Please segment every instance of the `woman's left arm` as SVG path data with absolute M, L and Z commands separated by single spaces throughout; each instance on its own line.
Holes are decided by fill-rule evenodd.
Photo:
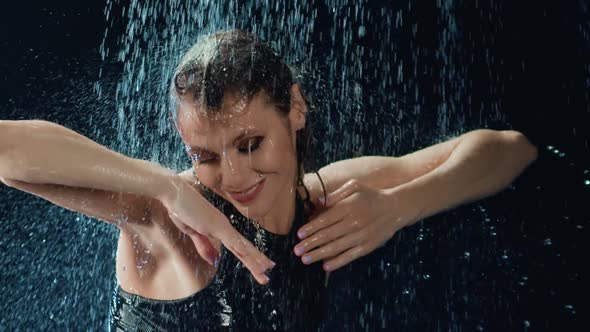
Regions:
M 334 270 L 354 260 L 371 252 L 388 240 L 400 229 L 422 219 L 465 203 L 495 194 L 512 182 L 537 157 L 537 149 L 521 133 L 514 131 L 496 131 L 483 129 L 469 132 L 458 137 L 400 157 L 364 157 L 346 160 L 331 164 L 320 170 L 329 194 L 325 205 L 326 209 L 301 228 L 297 234 L 304 240 L 295 247 L 296 254 L 301 255 L 304 263 L 309 264 L 323 259 L 325 270 Z

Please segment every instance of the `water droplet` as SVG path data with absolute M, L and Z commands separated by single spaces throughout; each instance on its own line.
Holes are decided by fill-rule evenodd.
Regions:
M 366 34 L 366 30 L 364 26 L 362 24 L 359 28 L 358 32 L 358 36 L 360 37 L 364 37 Z
M 544 245 L 547 246 L 551 246 L 552 244 L 552 240 L 549 238 L 548 238 L 544 240 Z

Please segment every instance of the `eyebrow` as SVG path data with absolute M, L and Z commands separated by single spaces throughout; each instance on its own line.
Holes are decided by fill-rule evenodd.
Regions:
M 236 142 L 239 141 L 252 132 L 253 132 L 253 130 L 245 129 L 232 140 L 232 145 L 235 145 Z M 190 149 L 194 151 L 195 151 L 203 152 L 201 151 L 213 152 L 203 147 L 197 146 L 190 146 Z

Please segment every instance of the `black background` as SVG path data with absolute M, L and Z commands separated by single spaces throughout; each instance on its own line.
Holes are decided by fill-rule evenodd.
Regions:
M 502 244 L 521 254 L 504 273 L 483 270 L 491 277 L 498 277 L 498 284 L 511 288 L 510 269 L 526 273 L 531 280 L 525 291 L 514 291 L 503 298 L 510 303 L 478 303 L 482 309 L 488 304 L 493 308 L 480 311 L 481 324 L 464 324 L 465 329 L 495 330 L 500 327 L 517 330 L 539 330 L 582 330 L 588 314 L 588 240 L 590 221 L 586 206 L 590 201 L 589 187 L 581 184 L 586 178 L 580 173 L 590 168 L 590 109 L 588 96 L 590 87 L 590 14 L 587 3 L 580 1 L 506 1 L 502 2 L 503 27 L 496 36 L 495 55 L 504 61 L 495 68 L 503 79 L 502 106 L 511 127 L 524 133 L 539 149 L 539 159 L 516 183 L 517 191 L 502 194 L 485 202 L 499 211 L 522 221 L 497 225 L 498 233 L 503 234 Z M 121 66 L 113 62 L 101 63 L 98 48 L 103 38 L 106 22 L 103 14 L 104 1 L 79 1 L 25 2 L 2 4 L 0 24 L 0 119 L 23 119 L 40 118 L 60 122 L 84 133 L 87 116 L 94 110 L 71 106 L 87 103 L 91 96 L 92 85 L 98 78 L 98 67 L 108 68 L 106 76 L 120 74 Z M 470 48 L 477 49 L 477 33 L 483 39 L 491 33 L 482 22 L 476 21 L 468 3 L 457 14 L 465 26 L 476 34 Z M 443 234 L 432 241 L 444 241 L 460 230 L 451 226 L 454 213 L 448 213 L 440 217 L 441 224 L 428 230 L 427 234 Z M 3 207 L 8 209 L 26 196 L 8 195 L 8 189 L 1 188 Z M 417 10 L 424 18 L 421 24 L 427 24 L 431 9 L 426 6 Z M 549 145 L 557 147 L 566 155 L 560 158 L 548 149 Z M 518 206 L 512 209 L 505 207 L 513 198 L 518 200 Z M 94 139 L 109 141 L 109 128 L 104 128 L 104 136 Z M 87 319 L 99 329 L 102 321 L 93 317 Z M 461 318 L 439 318 L 438 322 L 457 321 Z M 550 237 L 554 244 L 549 250 L 544 243 Z M 434 269 L 445 267 L 442 263 L 431 262 Z M 482 298 L 493 299 L 487 288 Z M 477 295 L 479 288 L 474 285 L 470 292 Z M 429 309 L 444 304 L 428 303 Z M 405 317 L 408 327 L 415 320 Z M 487 86 L 483 83 L 475 87 L 485 90 Z M 86 326 L 84 322 L 81 317 L 78 327 Z M 2 306 L 10 311 L 10 302 Z M 372 43 L 369 30 L 367 44 Z M 429 44 L 425 36 L 420 42 Z M 5 325 L 18 326 L 14 321 Z M 429 29 L 436 30 L 434 22 Z M 414 234 L 409 231 L 406 240 Z M 114 30 L 123 29 L 115 24 Z M 472 91 L 483 94 L 487 91 Z M 448 226 L 452 231 L 443 231 Z

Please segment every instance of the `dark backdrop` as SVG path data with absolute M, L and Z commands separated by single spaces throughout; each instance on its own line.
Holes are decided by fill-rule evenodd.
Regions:
M 384 257 L 361 261 L 349 270 L 361 276 L 368 265 L 408 263 L 413 272 L 393 270 L 401 280 L 415 280 L 417 274 L 422 283 L 411 290 L 391 286 L 392 299 L 385 307 L 392 325 L 407 329 L 418 326 L 429 330 L 457 328 L 487 330 L 501 327 L 513 330 L 580 330 L 587 324 L 589 289 L 587 285 L 589 215 L 584 206 L 589 200 L 589 149 L 590 30 L 588 5 L 583 1 L 551 2 L 493 1 L 501 4 L 502 22 L 483 22 L 473 4 L 460 5 L 457 17 L 473 37 L 464 45 L 466 52 L 476 53 L 488 38 L 496 38 L 490 54 L 503 60 L 493 63 L 493 71 L 499 75 L 503 89 L 495 92 L 507 121 L 489 126 L 498 129 L 511 127 L 525 133 L 540 150 L 539 160 L 508 190 L 479 204 L 472 204 L 437 217 L 438 221 L 407 230 L 381 251 Z M 68 226 L 78 215 L 67 212 L 58 212 L 43 201 L 2 187 L 0 191 L 0 300 L 0 329 L 98 329 L 102 329 L 110 295 L 103 290 L 113 286 L 114 266 L 96 262 L 113 256 L 115 232 L 110 227 L 83 220 L 84 227 L 68 232 Z M 108 145 L 114 135 L 111 128 L 100 128 L 98 135 L 90 124 L 114 103 L 108 99 L 115 91 L 108 83 L 101 99 L 92 92 L 100 66 L 105 70 L 104 79 L 117 79 L 122 67 L 111 59 L 106 63 L 101 62 L 98 48 L 102 40 L 106 23 L 103 1 L 54 1 L 49 4 L 40 1 L 2 4 L 0 24 L 0 119 L 26 119 L 39 118 L 59 122 Z M 417 20 L 425 27 L 414 43 L 426 48 L 432 45 L 437 26 L 432 8 L 424 4 L 415 11 Z M 382 297 L 385 286 L 368 289 L 364 301 L 341 308 L 356 322 L 369 313 L 365 304 Z M 473 70 L 473 96 L 483 100 L 492 94 L 486 81 L 489 66 L 483 62 Z M 448 274 L 452 274 L 456 261 L 446 260 L 445 256 L 465 256 L 466 248 L 471 248 L 470 256 L 480 259 L 470 267 L 461 262 L 462 281 L 471 285 L 453 286 Z M 59 215 L 55 229 L 16 226 Z M 498 222 L 456 226 L 456 219 L 466 220 L 482 218 L 487 213 L 504 216 L 492 219 Z M 88 245 L 72 257 L 67 244 L 74 238 L 87 241 Z M 345 287 L 367 287 L 354 280 L 341 274 L 334 279 Z M 402 142 L 399 152 L 410 151 L 430 142 L 425 141 Z M 425 88 L 426 106 L 436 104 L 436 93 Z M 482 241 L 480 252 L 458 233 L 471 233 L 473 242 Z M 382 42 L 371 38 L 371 29 L 377 29 L 380 24 L 374 24 L 361 42 L 368 44 Z M 425 239 L 430 241 L 418 254 L 413 241 Z M 39 264 L 48 264 L 47 273 L 34 273 Z M 368 80 L 361 83 L 369 90 L 375 83 Z M 421 257 L 419 266 L 411 265 L 417 254 Z M 319 29 L 325 28 L 330 22 L 318 22 Z M 123 27 L 114 24 L 112 36 Z M 86 277 L 99 284 L 83 284 Z M 383 7 L 394 7 L 393 2 L 383 2 Z M 420 84 L 427 87 L 429 82 L 424 76 Z M 430 124 L 424 123 L 425 138 Z M 68 284 L 68 280 L 78 280 L 76 285 Z M 72 297 L 72 289 L 81 294 Z

